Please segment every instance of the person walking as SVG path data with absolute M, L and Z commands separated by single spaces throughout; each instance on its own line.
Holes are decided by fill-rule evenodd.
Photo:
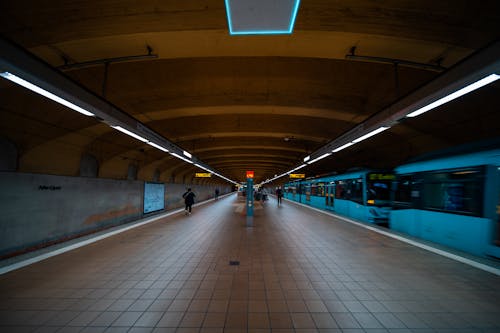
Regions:
M 281 188 L 279 186 L 276 190 L 276 194 L 278 202 L 278 206 L 281 205 L 282 201 L 283 193 Z
M 194 203 L 194 199 L 196 195 L 191 191 L 191 188 L 186 189 L 188 190 L 181 196 L 184 198 L 185 202 L 185 213 L 186 215 L 190 215 L 192 211 L 192 206 Z

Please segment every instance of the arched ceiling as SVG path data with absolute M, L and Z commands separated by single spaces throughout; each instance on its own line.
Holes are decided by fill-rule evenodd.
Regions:
M 24 48 L 85 87 L 189 152 L 227 177 L 239 181 L 243 180 L 246 170 L 254 170 L 257 182 L 289 170 L 300 163 L 304 157 L 440 75 L 441 71 L 421 67 L 397 66 L 388 63 L 355 61 L 345 58 L 354 48 L 357 55 L 390 58 L 449 68 L 489 44 L 498 40 L 500 28 L 500 1 L 367 1 L 302 0 L 293 34 L 272 36 L 229 36 L 224 1 L 108 1 L 7 1 L 0 2 L 0 34 Z M 0 136 L 16 144 L 20 153 L 19 171 L 70 174 L 78 173 L 77 161 L 85 152 L 94 155 L 102 167 L 115 168 L 132 162 L 142 169 L 191 177 L 197 169 L 115 131 L 94 119 L 80 115 L 1 79 Z M 403 122 L 374 138 L 310 166 L 302 171 L 309 175 L 340 171 L 356 166 L 391 167 L 419 154 L 468 142 L 499 137 L 500 119 L 497 103 L 500 86 L 498 82 L 446 105 L 436 112 Z M 70 67 L 72 64 L 148 53 L 148 46 L 157 57 L 135 61 Z

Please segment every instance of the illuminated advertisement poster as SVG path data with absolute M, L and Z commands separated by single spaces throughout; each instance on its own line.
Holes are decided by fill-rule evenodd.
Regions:
M 156 211 L 162 210 L 166 207 L 164 207 L 165 188 L 165 184 L 159 183 L 145 182 L 144 187 L 144 213 L 150 213 Z

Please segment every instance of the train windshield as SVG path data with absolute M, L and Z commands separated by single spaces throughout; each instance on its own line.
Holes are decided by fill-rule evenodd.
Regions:
M 392 183 L 395 178 L 395 174 L 379 173 L 371 173 L 367 175 L 367 203 L 373 205 L 383 205 L 389 203 L 391 195 L 391 187 Z

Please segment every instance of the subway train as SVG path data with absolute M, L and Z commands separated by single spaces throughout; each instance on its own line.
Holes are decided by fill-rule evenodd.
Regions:
M 375 170 L 363 169 L 342 174 L 290 182 L 284 185 L 284 198 L 322 209 L 366 223 L 381 225 L 402 233 L 436 243 L 475 255 L 500 259 L 500 148 L 491 150 L 442 156 L 424 159 L 396 167 L 394 170 Z

